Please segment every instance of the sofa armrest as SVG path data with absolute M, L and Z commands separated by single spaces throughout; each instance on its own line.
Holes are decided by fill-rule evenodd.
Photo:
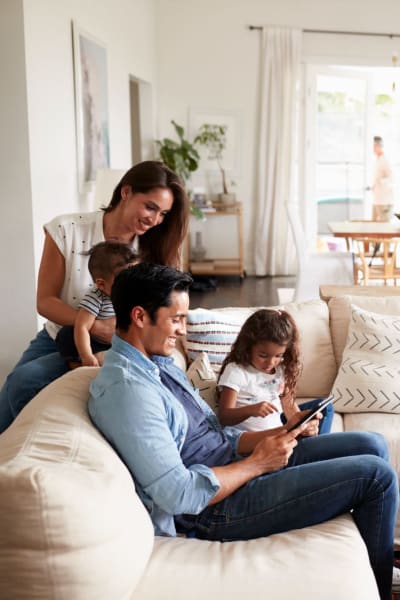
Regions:
M 86 600 L 93 597 L 97 600 L 124 600 L 132 594 L 143 573 L 152 549 L 154 537 L 153 526 L 146 510 L 136 494 L 132 477 L 113 449 L 92 424 L 87 412 L 89 385 L 98 368 L 83 367 L 70 372 L 48 386 L 28 404 L 0 439 L 0 598 L 38 598 L 48 600 L 58 597 Z

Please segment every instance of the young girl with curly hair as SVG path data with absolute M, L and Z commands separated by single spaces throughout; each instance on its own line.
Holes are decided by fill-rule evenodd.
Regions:
M 231 425 L 247 431 L 257 431 L 279 427 L 296 412 L 314 407 L 318 399 L 298 406 L 295 402 L 296 388 L 301 370 L 299 351 L 299 335 L 295 322 L 289 313 L 283 310 L 267 309 L 259 309 L 246 320 L 222 365 L 218 380 L 219 398 L 219 418 L 222 425 Z M 319 425 L 319 434 L 330 432 L 334 412 L 331 404 L 321 411 L 322 415 Z

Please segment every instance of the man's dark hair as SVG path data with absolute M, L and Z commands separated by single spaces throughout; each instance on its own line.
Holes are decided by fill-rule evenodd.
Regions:
M 375 144 L 377 144 L 382 147 L 383 147 L 383 138 L 380 136 L 374 136 L 373 140 Z
M 167 307 L 171 305 L 171 295 L 173 291 L 187 292 L 193 280 L 190 274 L 179 271 L 174 268 L 150 263 L 139 263 L 120 272 L 115 279 L 111 291 L 111 298 L 116 316 L 116 328 L 126 332 L 131 322 L 131 311 L 136 306 L 140 306 L 149 314 L 151 321 L 155 324 L 157 311 L 161 307 Z

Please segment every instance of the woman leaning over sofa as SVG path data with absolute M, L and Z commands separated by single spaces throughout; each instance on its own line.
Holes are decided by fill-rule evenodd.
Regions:
M 88 257 L 82 253 L 88 250 L 96 243 L 107 240 L 114 240 L 130 244 L 139 254 L 141 260 L 178 267 L 180 260 L 180 251 L 187 229 L 189 209 L 187 197 L 181 179 L 162 163 L 155 161 L 145 161 L 134 166 L 124 175 L 114 191 L 111 201 L 105 209 L 89 213 L 62 215 L 55 218 L 44 226 L 45 238 L 38 279 L 37 294 L 37 307 L 39 314 L 48 319 L 44 327 L 30 344 L 8 377 L 0 393 L 0 433 L 6 429 L 26 404 L 43 388 L 68 370 L 67 365 L 57 351 L 54 340 L 60 327 L 74 324 L 80 299 L 94 285 L 87 267 Z M 96 320 L 91 333 L 105 342 L 110 342 L 115 326 L 114 318 L 103 321 Z

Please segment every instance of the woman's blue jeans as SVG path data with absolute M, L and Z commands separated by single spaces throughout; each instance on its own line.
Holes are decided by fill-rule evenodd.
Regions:
M 26 404 L 44 387 L 68 371 L 68 367 L 66 363 L 57 351 L 54 340 L 49 336 L 46 330 L 42 329 L 32 341 L 12 371 L 8 376 L 0 392 L 0 434 L 6 429 Z
M 398 509 L 398 483 L 396 474 L 388 461 L 387 447 L 384 438 L 380 434 L 360 432 L 346 432 L 300 439 L 286 468 L 250 481 L 224 500 L 203 510 L 195 519 L 194 528 L 196 536 L 203 539 L 226 541 L 251 539 L 305 527 L 324 522 L 351 510 L 356 524 L 366 545 L 380 593 L 381 600 L 390 600 L 392 579 L 394 527 Z

